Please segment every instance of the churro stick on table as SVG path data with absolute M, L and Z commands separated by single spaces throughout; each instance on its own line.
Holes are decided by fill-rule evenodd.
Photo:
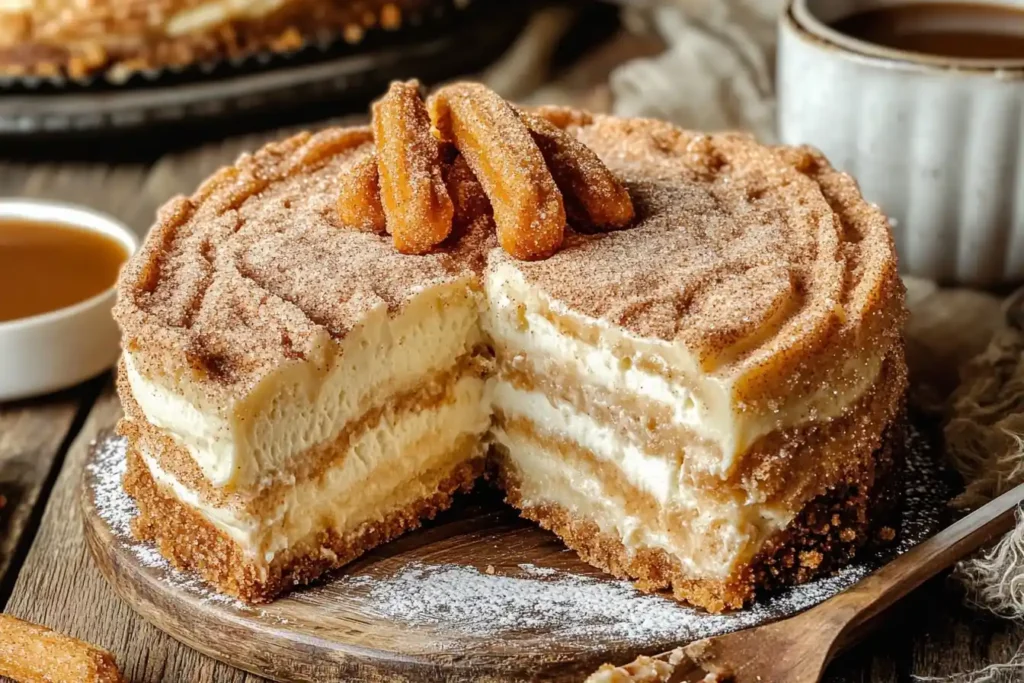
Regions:
M 416 81 L 392 83 L 387 94 L 373 105 L 373 119 L 372 124 L 377 152 L 380 194 L 388 229 L 399 252 L 412 254 L 423 254 L 445 239 L 451 231 L 454 209 L 443 180 L 440 142 L 432 135 L 430 120 Z
M 344 173 L 339 178 L 340 189 L 337 206 L 338 216 L 342 224 L 358 230 L 386 234 L 386 219 L 381 201 L 377 160 L 376 154 L 369 154 Z
M 519 115 L 536 142 L 559 189 L 562 193 L 566 209 L 575 227 L 585 230 L 607 230 L 624 228 L 634 220 L 634 208 L 628 192 L 619 180 L 590 148 L 571 135 L 540 115 L 526 111 L 518 111 Z
M 71 637 L 63 635 L 44 627 L 29 623 L 8 615 L 0 615 L 0 675 L 6 676 L 22 683 L 124 683 L 111 653 Z
M 491 203 L 499 241 L 504 249 L 513 256 L 526 260 L 542 259 L 554 253 L 561 245 L 565 227 L 565 213 L 562 197 L 539 149 L 525 125 L 510 105 L 494 92 L 480 84 L 460 83 L 441 88 L 428 101 L 431 118 L 442 139 L 453 142 L 478 179 Z

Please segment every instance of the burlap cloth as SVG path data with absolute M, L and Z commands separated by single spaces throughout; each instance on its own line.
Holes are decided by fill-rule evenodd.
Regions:
M 670 120 L 686 127 L 705 130 L 744 129 L 767 141 L 775 141 L 774 58 L 776 17 L 784 0 L 619 0 L 625 7 L 626 31 L 555 79 L 546 69 L 557 41 L 574 19 L 573 10 L 555 9 L 540 13 L 511 53 L 481 77 L 507 97 L 527 102 L 563 102 L 630 116 L 649 116 Z M 976 507 L 1024 480 L 1024 295 L 1005 301 L 984 292 L 943 288 L 925 280 L 905 278 L 911 315 L 907 330 L 912 406 L 945 419 L 946 450 L 950 463 L 964 475 L 967 490 L 950 504 L 962 510 Z M 955 572 L 974 606 L 1005 618 L 1024 619 L 1024 525 L 1021 521 L 1016 530 L 991 549 L 961 564 Z M 945 680 L 970 683 L 1024 680 L 1024 646 L 1011 661 Z

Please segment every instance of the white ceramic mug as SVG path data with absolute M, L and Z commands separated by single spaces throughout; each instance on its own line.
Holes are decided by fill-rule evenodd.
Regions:
M 780 20 L 777 77 L 780 139 L 787 144 L 810 144 L 822 150 L 835 166 L 855 176 L 868 200 L 877 203 L 892 219 L 902 271 L 948 283 L 987 285 L 1024 281 L 1024 56 L 1014 60 L 976 60 L 920 55 L 871 44 L 836 31 L 830 25 L 857 12 L 875 8 L 943 0 L 792 0 Z M 1024 0 L 1001 0 L 1003 4 L 1024 10 Z
M 110 313 L 117 295 L 113 283 L 110 288 L 91 298 L 68 307 L 42 314 L 0 323 L 0 402 L 38 395 L 66 388 L 99 374 L 114 364 L 119 356 L 119 331 Z M 137 247 L 137 241 L 133 232 L 119 221 L 90 209 L 59 203 L 0 198 L 0 220 L 8 219 L 60 223 L 81 229 L 95 231 L 114 239 L 123 246 L 129 257 Z

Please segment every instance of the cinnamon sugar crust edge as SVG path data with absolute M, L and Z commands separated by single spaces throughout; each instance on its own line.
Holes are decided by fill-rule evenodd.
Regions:
M 639 213 L 631 229 L 596 235 L 569 234 L 564 248 L 546 261 L 516 262 L 497 248 L 485 224 L 423 256 L 399 258 L 385 238 L 326 222 L 322 214 L 336 204 L 337 177 L 369 153 L 372 136 L 368 129 L 330 129 L 273 143 L 217 172 L 189 198 L 178 198 L 163 208 L 155 228 L 120 277 L 115 313 L 127 345 L 145 376 L 177 377 L 188 368 L 197 388 L 217 404 L 241 394 L 282 357 L 315 349 L 318 338 L 342 339 L 372 304 L 399 308 L 411 292 L 404 281 L 432 282 L 464 275 L 474 279 L 511 261 L 522 277 L 559 305 L 640 338 L 683 344 L 699 358 L 704 371 L 737 378 L 735 395 L 753 409 L 763 409 L 831 382 L 851 382 L 842 369 L 867 341 L 882 354 L 899 342 L 906 313 L 889 225 L 880 211 L 862 198 L 854 181 L 810 148 L 768 148 L 741 134 L 704 135 L 652 120 L 619 118 L 547 108 L 540 111 L 589 146 L 627 186 Z M 340 265 L 322 284 L 339 305 L 329 310 L 300 286 L 310 242 L 316 242 L 324 258 Z M 263 328 L 247 324 L 245 315 L 225 316 L 229 308 L 250 306 L 257 297 L 268 297 Z M 273 281 L 275 260 L 255 251 L 273 246 L 289 263 L 290 281 Z M 261 342 L 242 348 L 231 340 L 245 334 Z M 288 345 L 259 331 L 280 328 Z M 291 216 L 291 230 L 278 213 Z

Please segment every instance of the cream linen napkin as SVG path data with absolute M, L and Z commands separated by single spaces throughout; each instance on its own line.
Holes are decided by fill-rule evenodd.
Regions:
M 654 57 L 630 61 L 611 73 L 610 86 L 614 97 L 613 112 L 627 116 L 647 116 L 666 119 L 686 127 L 703 130 L 741 129 L 752 131 L 761 141 L 775 141 L 773 80 L 774 72 L 775 21 L 783 0 L 673 0 L 660 3 L 622 3 L 628 6 L 627 19 L 635 29 L 654 31 L 668 46 L 668 50 Z

